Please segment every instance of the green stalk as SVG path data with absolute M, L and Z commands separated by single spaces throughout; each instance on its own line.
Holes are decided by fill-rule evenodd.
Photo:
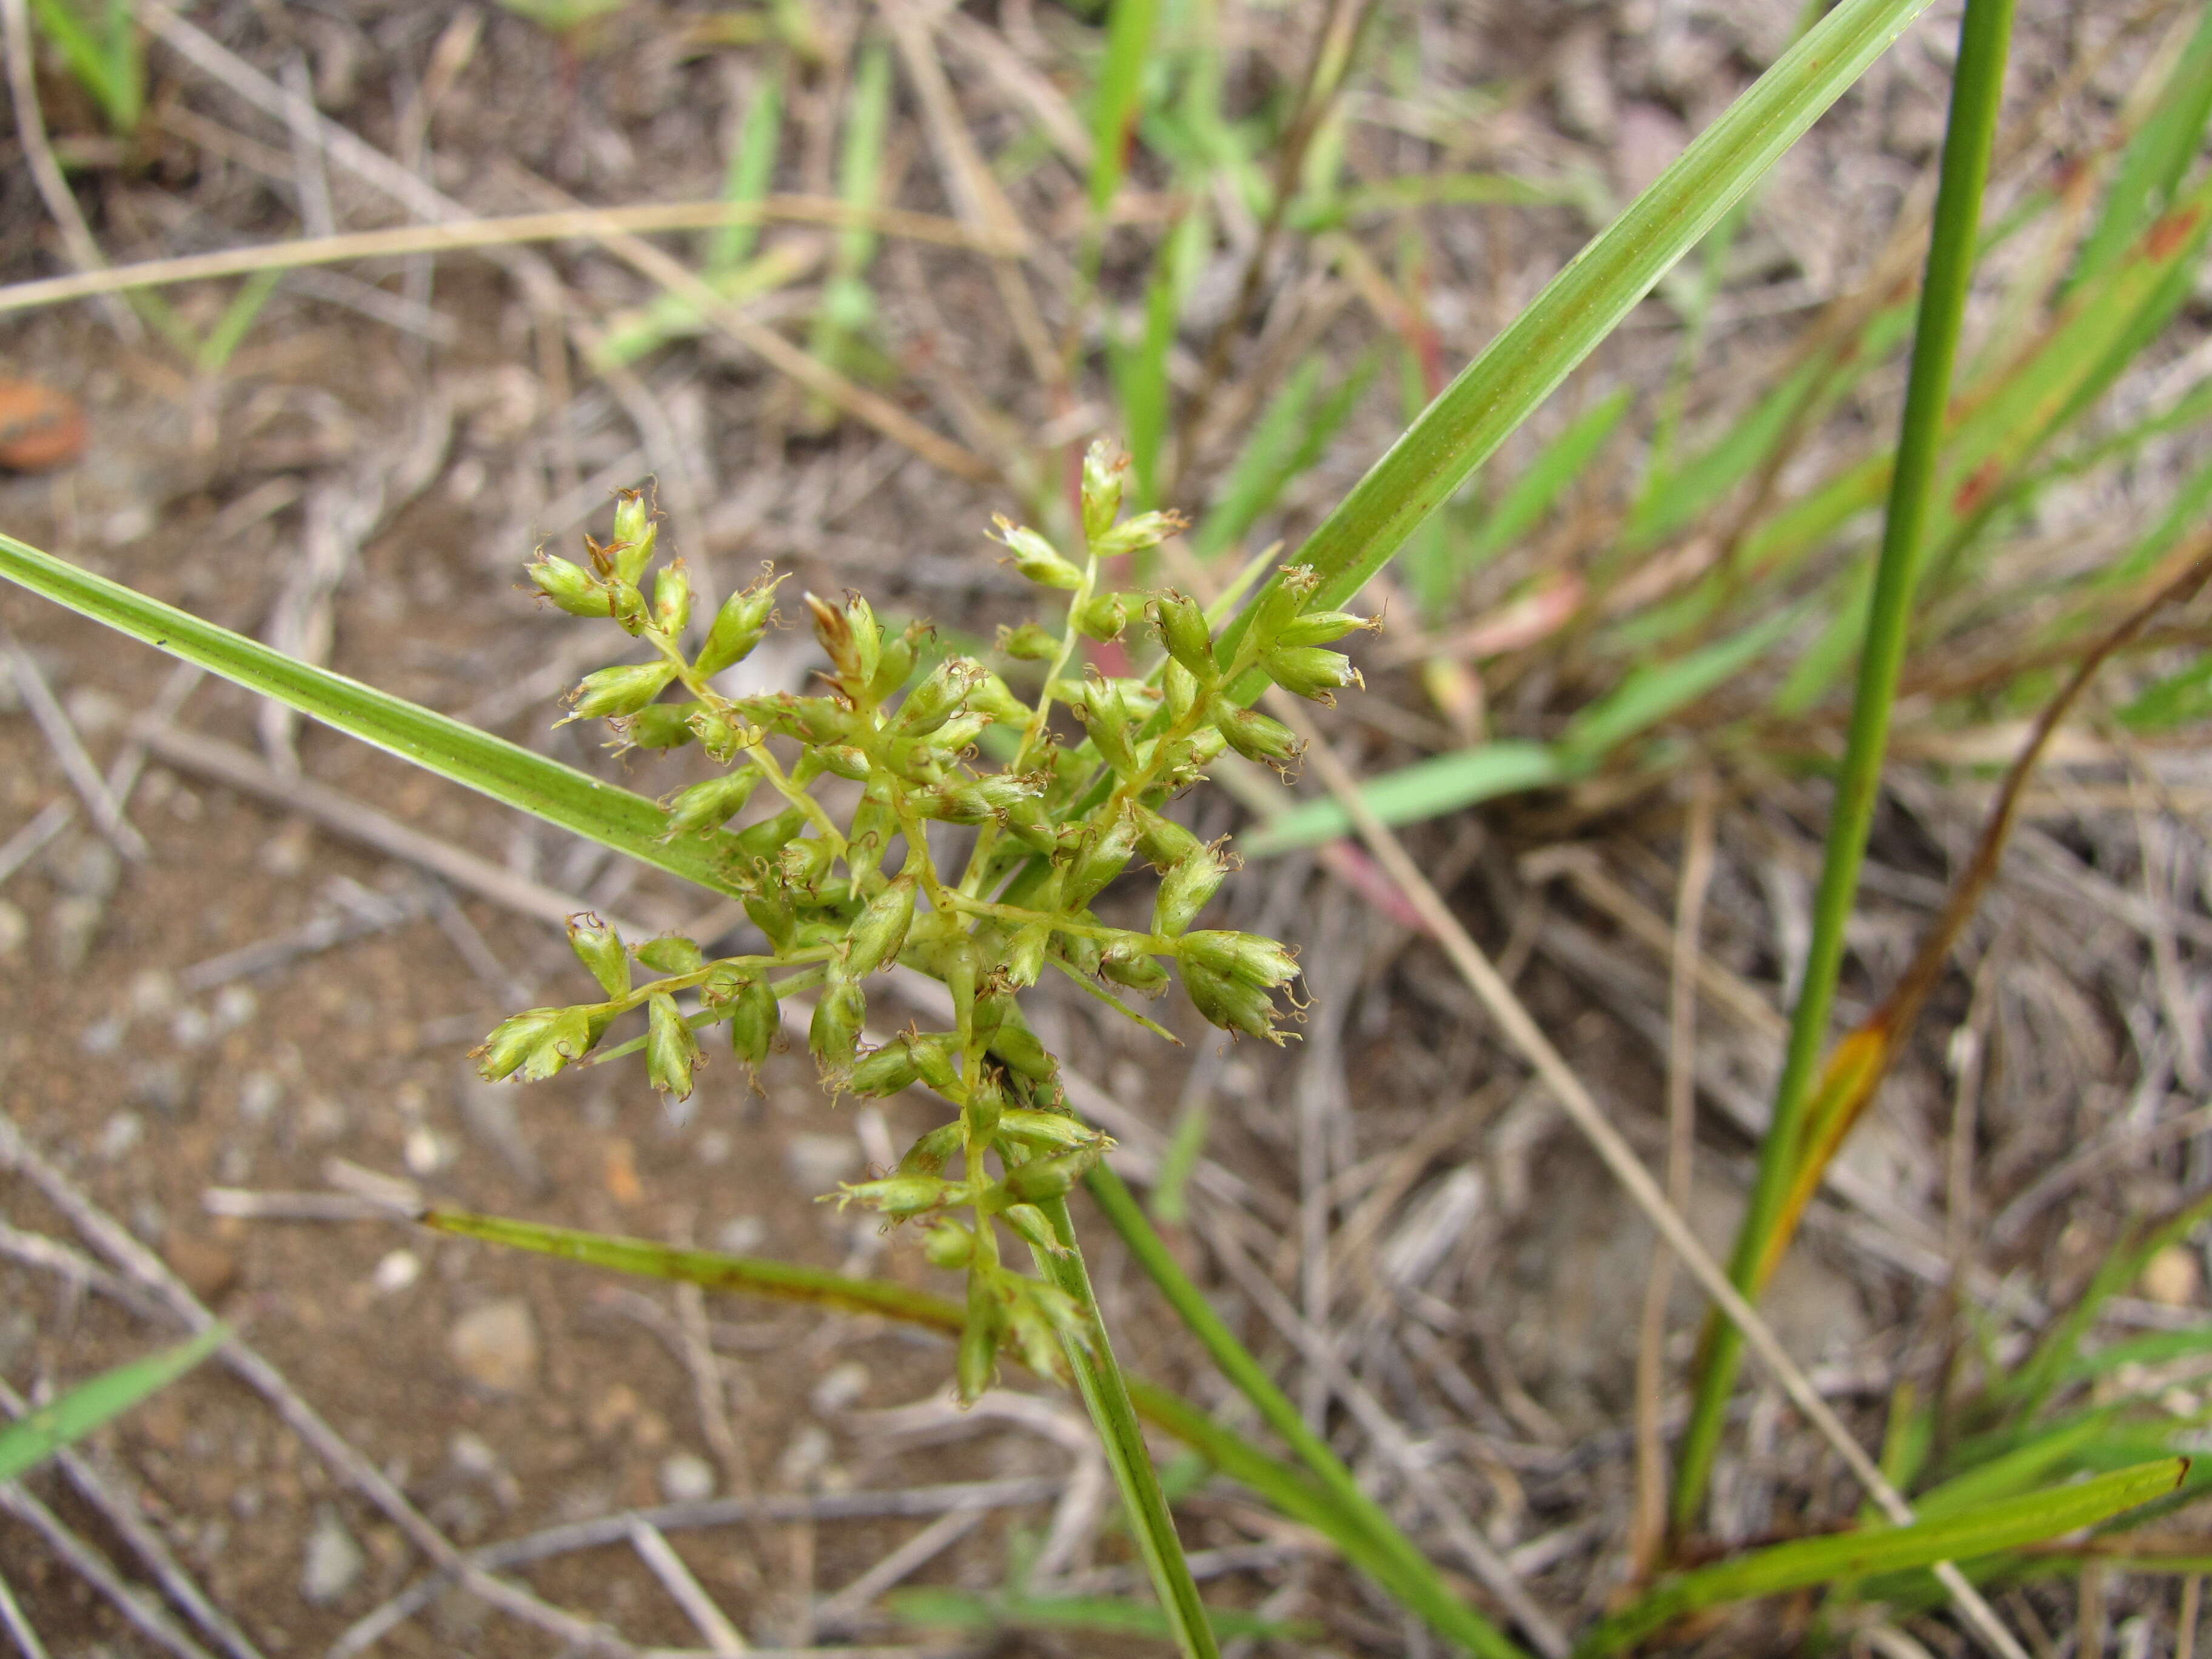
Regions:
M 1180 1651 L 1190 1659 L 1216 1659 L 1218 1651 L 1206 1610 L 1190 1571 L 1166 1500 L 1150 1458 L 1127 1384 L 1113 1352 L 1074 1231 L 1064 1196 L 1042 1203 L 1063 1249 L 1058 1253 L 1035 1251 L 1039 1267 L 1054 1284 L 1077 1300 L 1088 1316 L 1091 1329 L 1088 1344 L 1069 1340 L 1064 1347 L 1079 1389 L 1089 1410 L 1121 1496 L 1128 1521 Z
M 1186 1276 L 1121 1177 L 1102 1164 L 1085 1177 L 1091 1195 L 1152 1281 L 1231 1382 L 1246 1396 L 1321 1484 L 1340 1521 L 1358 1528 L 1393 1571 L 1384 1586 L 1446 1638 L 1487 1659 L 1527 1659 L 1522 1650 L 1484 1615 L 1454 1595 L 1435 1567 L 1358 1485 L 1350 1473 Z
M 893 1282 L 853 1279 L 825 1270 L 766 1259 L 678 1249 L 647 1240 L 599 1234 L 511 1218 L 447 1211 L 429 1211 L 417 1219 L 435 1231 L 470 1237 L 617 1272 L 699 1285 L 711 1291 L 797 1301 L 887 1318 L 957 1337 L 967 1323 L 964 1308 L 944 1297 Z M 1210 1417 L 1194 1403 L 1140 1377 L 1127 1377 L 1128 1397 L 1138 1412 L 1285 1516 L 1331 1539 L 1348 1560 L 1412 1605 L 1418 1596 L 1369 1533 L 1349 1525 L 1343 1512 L 1319 1486 Z
M 1810 947 L 1784 1066 L 1753 1186 L 1730 1264 L 1731 1281 L 1750 1299 L 1759 1293 L 1759 1269 L 1794 1175 L 1807 1094 L 1826 1044 L 1849 920 L 1875 804 L 1923 538 L 1933 508 L 1944 419 L 1975 252 L 2013 20 L 2013 0 L 1968 0 L 1964 17 L 1908 385 L 1848 740 L 1828 827 Z M 1742 1352 L 1742 1339 L 1733 1325 L 1713 1325 L 1680 1455 L 1671 1518 L 1677 1536 L 1688 1532 L 1700 1508 Z

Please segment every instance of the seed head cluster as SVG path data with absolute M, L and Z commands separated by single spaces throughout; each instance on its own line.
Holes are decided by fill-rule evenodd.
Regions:
M 1062 605 L 1056 623 L 1001 629 L 995 667 L 973 656 L 942 653 L 928 625 L 888 628 L 864 598 L 803 596 L 806 617 L 830 663 L 820 693 L 730 696 L 715 683 L 775 626 L 779 575 L 769 570 L 694 628 L 694 591 L 681 559 L 655 564 L 658 524 L 641 492 L 623 492 L 607 544 L 586 540 L 585 564 L 541 554 L 527 568 L 538 593 L 570 615 L 611 619 L 652 654 L 586 675 L 569 696 L 568 720 L 606 720 L 621 746 L 666 750 L 696 744 L 720 770 L 663 799 L 666 836 L 699 842 L 763 939 L 764 951 L 710 959 L 693 939 L 671 935 L 629 945 L 595 915 L 572 917 L 568 936 L 603 1000 L 514 1015 L 475 1052 L 485 1077 L 532 1079 L 641 1048 L 651 1081 L 673 1102 L 688 1100 L 711 1037 L 757 1077 L 795 999 L 811 996 L 807 1044 L 829 1090 L 879 1097 L 927 1087 L 957 1109 L 886 1171 L 828 1196 L 922 1226 L 928 1260 L 967 1275 L 967 1323 L 957 1367 L 963 1399 L 989 1386 L 1003 1350 L 1050 1374 L 1067 1343 L 1087 1344 L 1095 1310 L 1001 1260 L 1002 1228 L 1046 1258 L 1066 1249 L 1059 1200 L 1112 1146 L 1067 1107 L 1056 1063 L 1024 1018 L 1019 994 L 1052 970 L 1163 1036 L 1124 994 L 1155 998 L 1179 979 L 1195 1011 L 1221 1030 L 1277 1043 L 1297 963 L 1284 945 L 1252 934 L 1194 927 L 1235 863 L 1222 844 L 1206 844 L 1166 811 L 1227 750 L 1285 771 L 1300 748 L 1291 729 L 1248 705 L 1267 682 L 1323 703 L 1360 676 L 1333 644 L 1373 623 L 1346 611 L 1308 608 L 1319 583 L 1310 568 L 1286 568 L 1263 590 L 1231 648 L 1200 603 L 1172 588 L 1116 592 L 1101 576 L 1182 529 L 1173 513 L 1121 514 L 1125 460 L 1102 441 L 1083 464 L 1079 558 L 1035 530 L 998 519 L 993 532 L 1015 568 Z M 896 963 L 938 980 L 951 993 L 953 1027 L 869 1040 L 866 981 Z M 1149 928 L 1109 926 L 1091 906 L 1139 860 L 1158 873 Z M 1113 659 L 1151 659 L 1145 673 L 1075 672 L 1085 642 L 1122 641 Z M 930 824 L 972 828 L 962 870 L 938 867 Z M 603 1049 L 616 1023 L 642 1011 L 643 1036 Z

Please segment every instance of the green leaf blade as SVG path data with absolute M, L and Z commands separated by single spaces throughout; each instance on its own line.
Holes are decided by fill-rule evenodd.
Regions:
M 1360 792 L 1371 810 L 1387 824 L 1404 823 L 1438 816 L 1487 800 L 1564 782 L 1572 775 L 1569 764 L 1552 744 L 1502 740 L 1437 757 L 1366 781 Z M 1342 807 L 1332 799 L 1314 799 L 1280 815 L 1239 838 L 1239 849 L 1250 857 L 1267 856 L 1349 834 L 1351 824 Z
M 477 792 L 716 891 L 728 891 L 706 844 L 687 837 L 663 843 L 666 817 L 653 801 L 451 718 L 298 659 L 73 565 L 0 532 L 0 577 L 212 672 Z
M 77 1386 L 58 1398 L 0 1431 L 0 1482 L 14 1480 L 61 1449 L 146 1400 L 199 1364 L 231 1335 L 228 1327 L 216 1325 L 184 1343 L 112 1369 Z
M 1706 1608 L 1833 1582 L 1986 1557 L 2100 1523 L 2175 1490 L 2189 1473 L 2190 1459 L 2175 1455 L 2092 1480 L 1990 1503 L 1945 1517 L 1905 1527 L 1877 1527 L 1826 1537 L 1795 1540 L 1671 1579 L 1593 1630 L 1577 1650 L 1577 1659 L 1593 1659 L 1621 1650 L 1684 1615 Z
M 1844 0 L 1794 46 L 1686 149 L 1623 215 L 1585 247 L 1521 315 L 1458 375 L 1366 474 L 1313 535 L 1298 557 L 1323 575 L 1315 606 L 1342 605 L 1389 561 L 1417 526 L 1434 512 L 1812 124 L 1891 44 L 1926 4 L 1926 0 Z M 1232 651 L 1243 629 L 1241 618 L 1224 643 Z

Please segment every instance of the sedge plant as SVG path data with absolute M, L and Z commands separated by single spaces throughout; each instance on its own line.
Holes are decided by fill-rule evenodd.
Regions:
M 1210 1652 L 1212 1638 L 1096 1306 L 1064 1200 L 1111 1145 L 1068 1109 L 1052 1056 L 1023 1016 L 1018 994 L 1051 970 L 1150 1030 L 1165 1031 L 1126 999 L 1158 995 L 1176 981 L 1202 1018 L 1225 1030 L 1279 1043 L 1297 962 L 1277 940 L 1194 925 L 1231 870 L 1228 858 L 1162 811 L 1225 751 L 1286 768 L 1300 746 L 1286 726 L 1224 695 L 1247 673 L 1323 702 L 1360 677 L 1335 644 L 1370 623 L 1346 611 L 1307 609 L 1316 574 L 1288 568 L 1235 649 L 1218 651 L 1200 605 L 1179 591 L 1115 592 L 1101 573 L 1182 528 L 1172 513 L 1121 514 L 1126 460 L 1102 440 L 1082 468 L 1082 549 L 1072 557 L 1034 530 L 1000 519 L 995 530 L 1019 574 L 1065 603 L 1054 627 L 1028 623 L 1001 635 L 1004 663 L 1042 665 L 1031 702 L 977 658 L 950 655 L 923 672 L 930 629 L 887 630 L 864 597 L 804 598 L 814 635 L 830 660 L 826 692 L 730 697 L 714 683 L 764 638 L 781 579 L 771 574 L 729 597 L 690 649 L 692 591 L 681 560 L 656 563 L 658 526 L 641 493 L 623 495 L 610 543 L 588 544 L 588 565 L 542 554 L 529 568 L 538 591 L 572 616 L 611 621 L 653 654 L 587 674 L 572 695 L 570 720 L 605 720 L 625 748 L 697 747 L 723 770 L 667 798 L 665 838 L 702 850 L 763 937 L 765 951 L 714 958 L 680 934 L 629 945 L 594 916 L 573 918 L 568 938 L 602 997 L 513 1015 L 476 1052 L 486 1079 L 543 1079 L 593 1055 L 642 1050 L 652 1084 L 674 1102 L 689 1098 L 709 1039 L 756 1073 L 779 1037 L 786 1000 L 814 993 L 806 1045 L 830 1091 L 886 1097 L 923 1085 L 955 1109 L 885 1172 L 833 1195 L 922 1230 L 925 1255 L 965 1281 L 954 1376 L 963 1401 L 990 1388 L 1009 1346 L 1041 1376 L 1072 1375 L 1096 1422 L 1162 1602 L 1187 1650 Z M 871 978 L 896 965 L 941 981 L 951 996 L 953 1024 L 863 1046 Z M 1162 660 L 1150 678 L 1073 673 L 1082 641 L 1118 641 L 1141 629 L 1157 637 Z M 1109 926 L 1091 902 L 1139 858 L 1161 876 L 1148 929 Z M 944 863 L 932 827 L 973 831 L 960 868 Z M 642 1036 L 603 1048 L 623 1021 L 642 1016 Z M 985 764 L 980 745 L 993 731 L 1004 734 L 1000 764 Z M 1054 709 L 1080 723 L 1081 743 L 1062 742 Z M 769 810 L 732 829 L 757 798 Z M 1102 769 L 1108 786 L 1074 803 Z
M 718 771 L 659 804 L 356 682 L 297 662 L 0 534 L 0 574 L 521 810 L 743 902 L 766 948 L 711 959 L 697 939 L 624 940 L 593 918 L 576 918 L 570 939 L 599 994 L 514 1015 L 478 1051 L 487 1073 L 526 1079 L 639 1053 L 651 1081 L 680 1101 L 708 1058 L 755 1068 L 786 1027 L 800 1028 L 828 1088 L 857 1095 L 928 1089 L 949 1109 L 891 1170 L 829 1196 L 911 1226 L 959 1296 L 504 1219 L 438 1212 L 430 1224 L 629 1272 L 878 1313 L 951 1338 L 954 1386 L 971 1395 L 1010 1363 L 1073 1381 L 1092 1411 L 1173 1639 L 1186 1654 L 1212 1653 L 1214 1642 L 1139 1433 L 1140 1415 L 1338 1548 L 1350 1563 L 1458 1649 L 1503 1657 L 1526 1650 L 1446 1577 L 1359 1486 L 1188 1280 L 1108 1165 L 1110 1143 L 1068 1109 L 1057 1063 L 1022 1012 L 1023 994 L 1048 974 L 1146 1024 L 1139 1000 L 1177 985 L 1201 1017 L 1228 1032 L 1273 1042 L 1294 1006 L 1296 960 L 1279 942 L 1198 925 L 1230 862 L 1163 811 L 1226 755 L 1287 766 L 1293 735 L 1250 705 L 1269 684 L 1316 699 L 1357 682 L 1336 645 L 1364 623 L 1346 606 L 1924 7 L 1925 0 L 1840 0 L 1430 403 L 1294 554 L 1248 561 L 1258 590 L 1209 612 L 1180 593 L 1110 578 L 1171 531 L 1165 514 L 1121 514 L 1117 458 L 1097 449 L 1082 468 L 1079 523 L 998 531 L 1014 565 L 1056 604 L 1051 621 L 1010 629 L 995 659 L 939 654 L 926 629 L 891 629 L 857 597 L 804 600 L 830 669 L 818 694 L 737 696 L 720 679 L 763 636 L 780 590 L 769 574 L 702 618 L 641 495 L 623 500 L 612 538 L 579 562 L 539 559 L 532 581 L 562 611 L 614 624 L 650 654 L 586 676 L 569 717 L 611 722 L 619 746 L 700 750 Z M 1749 1553 L 1652 1586 L 1587 1638 L 1610 1651 L 1688 1612 L 1838 1577 L 1969 1562 L 2119 1514 L 2181 1478 L 2166 1455 L 2123 1481 L 2008 1492 L 1912 1527 L 1862 1527 L 1841 1551 Z M 1066 1201 L 1080 1180 L 1180 1316 L 1297 1460 L 1280 1462 L 1180 1398 L 1123 1373 L 1098 1318 Z M 1588 712 L 1570 744 L 1515 757 L 1518 789 L 1577 775 L 1685 696 L 1741 672 L 1778 630 L 1698 645 L 1694 672 Z M 1094 240 L 1141 120 L 1157 7 L 1116 4 L 1093 131 Z M 1193 545 L 1230 553 L 1280 492 L 1283 469 L 1257 451 L 1224 477 Z M 1302 369 L 1257 435 L 1301 471 L 1344 413 L 1339 393 Z M 872 994 L 895 969 L 937 980 L 954 1012 L 939 1029 L 870 1036 Z M 2066 409 L 2096 380 L 2097 341 L 2056 338 L 2037 365 L 2091 364 L 2017 389 L 2024 401 Z M 1141 860 L 1160 873 L 1148 926 L 1109 926 L 1096 904 L 1106 885 Z M 1695 457 L 1638 502 L 1639 520 L 1675 528 L 1716 472 Z M 1501 539 L 1542 513 L 1583 459 L 1569 458 L 1541 490 L 1492 492 Z M 2157 287 L 2195 246 L 2166 238 L 2154 272 L 2127 259 L 2080 282 Z M 1731 586 L 1647 621 L 1697 635 L 1740 593 Z M 1887 471 L 1846 477 L 1830 514 L 1877 501 Z M 1787 568 L 1795 548 L 1747 547 L 1734 575 Z M 1785 433 L 1819 391 L 1793 382 L 1766 434 Z M 2082 328 L 2125 314 L 2110 291 L 2085 288 Z M 1566 1648 L 1549 1623 L 1513 1612 L 1519 1635 L 1549 1653 Z M 765 101 L 744 154 L 769 154 L 778 118 Z M 1961 464 L 2024 451 L 1994 431 Z M 1164 425 L 1166 377 L 1139 363 L 1154 402 Z M 1756 468 L 1769 449 L 1729 457 L 1730 483 Z M 1164 355 L 1175 331 L 1148 327 L 1140 350 Z M 733 200 L 764 187 L 732 163 Z M 1157 475 L 1178 496 L 1196 495 L 1164 464 Z M 1086 653 L 1115 670 L 1079 673 Z

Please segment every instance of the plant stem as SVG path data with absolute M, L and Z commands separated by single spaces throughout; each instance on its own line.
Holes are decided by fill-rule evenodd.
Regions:
M 1826 1044 L 1850 916 L 1875 805 L 1925 529 L 1932 508 L 1945 416 L 1974 256 L 2013 20 L 2013 0 L 1966 0 L 1907 390 L 1847 744 L 1826 836 L 1812 938 L 1784 1064 L 1751 1195 L 1730 1264 L 1731 1280 L 1749 1299 L 1757 1296 L 1768 1235 L 1778 1224 L 1797 1160 L 1799 1133 L 1808 1088 Z M 1712 1324 L 1680 1462 L 1671 1519 L 1677 1537 L 1691 1528 L 1702 1502 L 1742 1352 L 1742 1338 L 1731 1324 Z
M 1091 1325 L 1088 1345 L 1071 1340 L 1064 1345 L 1073 1374 L 1093 1421 L 1154 1587 L 1182 1653 L 1188 1659 L 1215 1659 L 1218 1650 L 1146 1444 L 1130 1394 L 1103 1326 L 1064 1196 L 1042 1204 L 1062 1246 L 1061 1252 L 1035 1251 L 1039 1267 L 1059 1289 L 1077 1299 Z
M 1091 1195 L 1144 1270 L 1231 1382 L 1246 1396 L 1321 1484 L 1342 1519 L 1360 1529 L 1395 1571 L 1387 1587 L 1447 1638 L 1488 1659 L 1525 1659 L 1525 1653 L 1489 1620 L 1453 1594 L 1434 1566 L 1358 1485 L 1349 1471 L 1237 1337 L 1183 1272 L 1119 1176 L 1102 1164 L 1085 1177 Z

